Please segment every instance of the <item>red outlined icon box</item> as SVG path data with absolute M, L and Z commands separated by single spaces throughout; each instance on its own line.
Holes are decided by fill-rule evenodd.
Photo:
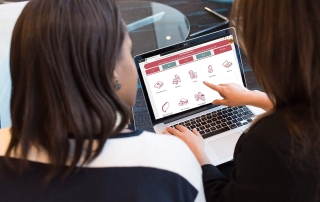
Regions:
M 175 78 L 174 78 L 172 83 L 176 85 L 180 82 L 181 82 L 180 76 L 176 75 L 175 74 Z
M 212 73 L 213 71 L 212 65 L 209 65 L 208 68 L 208 73 Z
M 222 65 L 227 68 L 230 68 L 228 67 L 232 66 L 232 62 L 228 62 L 227 59 Z
M 191 79 L 196 79 L 197 77 L 197 73 L 192 71 L 191 69 L 189 72 L 189 74 Z
M 165 84 L 163 82 L 159 81 L 154 85 L 154 87 L 159 89 Z
M 184 106 L 184 105 L 188 104 L 188 100 L 184 98 L 182 98 L 179 103 L 178 105 L 180 106 Z
M 170 105 L 169 106 L 169 102 L 166 102 L 162 107 L 162 111 L 165 112 L 167 111 Z
M 200 100 L 205 101 L 205 95 L 203 93 L 199 92 L 197 93 L 199 94 L 195 94 L 195 98 L 197 102 L 198 101 Z

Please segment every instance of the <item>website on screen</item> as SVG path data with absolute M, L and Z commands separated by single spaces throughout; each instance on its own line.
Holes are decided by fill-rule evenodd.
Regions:
M 144 62 L 139 63 L 143 77 L 147 90 L 154 114 L 156 119 L 158 119 L 185 111 L 204 105 L 211 103 L 214 99 L 222 99 L 220 95 L 216 92 L 204 85 L 202 81 L 207 81 L 211 83 L 218 84 L 234 83 L 243 85 L 239 64 L 236 53 L 236 47 L 231 34 L 230 36 L 208 42 L 169 54 L 162 56 L 158 55 L 151 58 L 147 58 Z

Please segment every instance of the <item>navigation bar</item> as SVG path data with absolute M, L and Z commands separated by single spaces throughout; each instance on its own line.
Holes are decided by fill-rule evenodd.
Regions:
M 198 54 L 214 49 L 224 46 L 229 45 L 229 41 L 228 40 L 224 40 L 222 41 L 205 46 L 199 48 L 183 53 L 175 55 L 149 63 L 145 64 L 144 67 L 145 69 L 149 69 L 164 64 L 178 60 L 183 59 L 186 57 L 187 57 Z
M 176 67 L 180 65 L 181 65 L 205 58 L 227 52 L 232 50 L 232 46 L 229 44 L 228 40 L 220 41 L 225 43 L 219 43 L 212 44 L 203 49 L 203 47 L 180 54 L 175 55 L 171 57 L 166 58 L 150 63 L 146 64 L 145 66 L 149 65 L 151 68 L 146 69 L 146 74 L 148 75 L 156 73 L 165 70 Z M 223 46 L 212 50 L 213 49 L 207 50 L 210 46 L 211 47 L 216 47 L 218 45 L 224 44 L 228 41 L 228 45 Z M 158 66 L 153 66 L 154 64 L 158 64 Z M 206 51 L 205 52 L 202 50 L 206 50 Z

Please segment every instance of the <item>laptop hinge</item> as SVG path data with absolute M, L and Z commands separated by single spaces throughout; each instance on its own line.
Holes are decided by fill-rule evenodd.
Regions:
M 185 114 L 174 116 L 176 117 L 169 118 L 162 122 L 165 124 L 168 123 L 184 118 L 195 114 L 200 112 L 213 108 L 218 106 L 211 105 L 209 106 L 203 107 L 199 109 L 193 110 L 192 111 Z

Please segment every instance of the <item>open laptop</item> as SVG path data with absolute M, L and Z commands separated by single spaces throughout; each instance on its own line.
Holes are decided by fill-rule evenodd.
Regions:
M 226 162 L 232 160 L 235 146 L 242 132 L 246 130 L 257 115 L 263 112 L 257 108 L 247 106 L 235 107 L 215 106 L 211 104 L 214 99 L 223 99 L 218 93 L 204 85 L 202 81 L 206 81 L 216 84 L 236 83 L 246 87 L 246 82 L 245 78 L 236 36 L 234 27 L 199 37 L 177 44 L 139 55 L 134 58 L 152 123 L 156 132 L 161 133 L 168 126 L 183 125 L 191 129 L 196 127 L 205 140 L 206 148 L 206 152 L 210 160 L 215 166 Z

